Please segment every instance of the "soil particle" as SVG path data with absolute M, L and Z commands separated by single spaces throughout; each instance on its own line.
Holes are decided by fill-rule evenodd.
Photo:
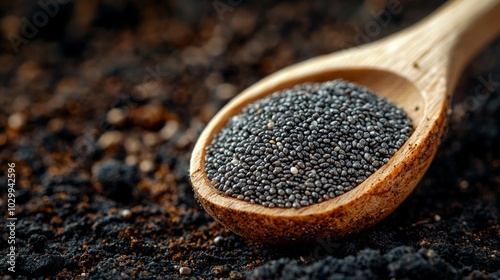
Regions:
M 350 256 L 340 259 L 329 256 L 322 260 L 310 265 L 304 266 L 300 265 L 297 261 L 284 258 L 272 261 L 256 269 L 247 275 L 249 279 L 461 279 L 470 273 L 470 267 L 465 267 L 461 269 L 457 269 L 443 260 L 431 249 L 420 249 L 416 251 L 412 248 L 404 246 L 400 246 L 393 249 L 387 253 L 382 255 L 377 250 L 367 249 L 361 251 L 355 256 Z M 495 279 L 498 274 L 486 276 L 485 274 L 478 272 L 474 272 L 475 276 L 479 279 Z
M 28 243 L 30 244 L 30 248 L 35 252 L 38 253 L 42 253 L 44 252 L 46 247 L 47 239 L 44 235 L 34 234 L 29 238 L 29 239 Z
M 117 201 L 127 203 L 133 198 L 135 191 L 135 185 L 138 180 L 136 168 L 133 166 L 129 166 L 120 161 L 109 159 L 101 164 L 95 166 L 93 172 L 94 181 L 99 183 L 102 187 L 104 195 L 109 198 Z
M 60 272 L 63 268 L 70 269 L 74 269 L 76 264 L 73 259 L 61 254 L 46 254 L 26 253 L 28 254 L 19 256 L 18 263 L 18 273 L 29 277 L 33 277 L 54 276 Z

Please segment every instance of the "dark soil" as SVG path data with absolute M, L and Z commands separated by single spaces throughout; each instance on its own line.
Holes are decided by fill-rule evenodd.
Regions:
M 443 1 L 396 1 L 403 9 L 368 35 L 360 33 L 374 17 L 368 12 L 357 9 L 360 1 L 313 2 L 301 1 L 254 3 L 244 1 L 226 11 L 220 4 L 235 4 L 239 1 L 122 1 L 78 1 L 58 5 L 58 11 L 50 15 L 37 1 L 3 1 L 0 5 L 0 26 L 3 40 L 0 46 L 0 215 L 0 227 L 7 230 L 7 162 L 16 163 L 16 274 L 7 271 L 8 236 L 5 230 L 0 237 L 0 274 L 5 279 L 19 278 L 164 279 L 182 278 L 179 268 L 190 267 L 190 278 L 311 279 L 500 279 L 500 147 L 500 40 L 493 42 L 470 63 L 457 86 L 448 130 L 433 164 L 413 194 L 389 217 L 372 228 L 340 240 L 322 240 L 307 246 L 276 246 L 250 243 L 219 225 L 201 208 L 194 197 L 188 174 L 190 153 L 198 135 L 213 115 L 238 92 L 276 70 L 311 57 L 380 38 L 412 24 L 436 9 Z M 47 24 L 23 32 L 23 24 L 43 21 L 46 13 Z

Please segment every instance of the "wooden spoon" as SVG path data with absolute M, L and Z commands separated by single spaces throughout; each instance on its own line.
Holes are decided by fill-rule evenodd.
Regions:
M 500 32 L 500 0 L 484 0 L 478 1 L 458 0 L 449 2 L 425 20 L 405 30 L 387 38 L 364 46 L 314 58 L 288 67 L 265 78 L 241 93 L 222 109 L 209 123 L 198 140 L 192 154 L 190 169 L 192 184 L 198 200 L 210 215 L 234 232 L 251 240 L 274 243 L 309 242 L 323 238 L 337 238 L 361 230 L 378 222 L 392 212 L 412 191 L 428 168 L 437 150 L 446 120 L 449 100 L 462 70 L 471 57 Z M 388 162 L 357 187 L 342 195 L 326 201 L 297 209 L 293 208 L 269 208 L 219 194 L 208 179 L 205 170 L 205 149 L 211 143 L 213 136 L 223 128 L 230 117 L 236 115 L 248 104 L 276 91 L 306 82 L 321 82 L 339 78 L 348 80 L 369 88 L 404 109 L 413 121 L 414 131 L 407 141 Z

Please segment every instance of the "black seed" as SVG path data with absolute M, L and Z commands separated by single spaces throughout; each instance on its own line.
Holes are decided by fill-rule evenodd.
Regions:
M 245 107 L 239 115 L 229 120 L 228 124 L 214 137 L 213 141 L 206 151 L 206 170 L 208 178 L 219 192 L 232 197 L 268 207 L 298 208 L 321 202 L 342 194 L 352 189 L 367 178 L 378 168 L 389 161 L 391 157 L 408 138 L 412 130 L 411 121 L 402 110 L 366 89 L 351 83 L 339 80 L 322 83 L 298 85 L 294 88 L 274 93 Z

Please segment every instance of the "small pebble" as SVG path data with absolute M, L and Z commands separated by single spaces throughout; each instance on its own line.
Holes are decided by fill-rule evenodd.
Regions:
M 188 267 L 181 267 L 179 270 L 180 275 L 186 276 L 191 274 L 191 269 Z
M 122 109 L 118 108 L 112 108 L 107 114 L 107 121 L 111 124 L 116 126 L 120 126 L 123 125 L 126 119 L 126 114 Z
M 226 84 L 221 84 L 216 87 L 215 90 L 216 95 L 219 99 L 223 100 L 227 100 L 231 98 L 236 94 L 236 90 L 237 90 L 235 86 L 231 84 L 225 83 Z
M 15 113 L 9 116 L 7 123 L 9 127 L 15 130 L 21 130 L 26 124 L 27 120 L 26 116 L 22 113 L 18 113 Z
M 142 160 L 139 165 L 139 169 L 143 172 L 148 173 L 154 171 L 155 167 L 155 165 L 153 161 L 146 159 L 144 160 Z
M 220 246 L 221 245 L 223 241 L 223 237 L 219 236 L 216 236 L 214 239 L 214 243 L 216 246 Z
M 460 189 L 465 190 L 469 187 L 469 182 L 464 180 L 462 180 L 462 182 L 461 180 L 459 184 L 460 188 Z
M 132 216 L 132 212 L 128 209 L 124 209 L 120 211 L 120 215 L 126 219 L 128 219 Z
M 160 142 L 160 140 L 157 134 L 152 132 L 147 132 L 149 133 L 145 133 L 143 137 L 143 141 L 146 147 L 152 147 L 156 145 Z
M 133 155 L 128 155 L 125 159 L 125 161 L 126 165 L 131 166 L 137 165 L 138 161 L 138 160 L 137 156 Z
M 217 90 L 216 88 L 220 85 L 222 85 L 224 80 L 222 76 L 219 72 L 213 72 L 209 74 L 204 81 L 204 84 L 208 89 L 213 90 L 215 89 L 216 91 L 216 95 L 219 95 L 217 94 Z M 221 98 L 223 97 L 219 96 L 217 97 Z
M 130 137 L 125 140 L 124 146 L 128 153 L 130 153 L 134 154 L 139 152 L 143 149 L 143 145 L 142 144 L 138 139 Z
M 167 115 L 166 107 L 165 109 L 161 104 L 154 103 L 139 106 L 130 110 L 130 114 L 129 119 L 138 125 L 151 130 L 155 130 L 160 129 L 165 122 L 165 118 Z
M 110 131 L 103 134 L 102 134 L 98 141 L 98 146 L 104 150 L 105 150 L 113 148 L 119 145 L 123 142 L 123 136 L 121 132 L 117 131 Z
M 178 132 L 179 128 L 179 124 L 177 121 L 173 120 L 170 120 L 166 122 L 164 127 L 161 129 L 159 133 L 161 137 L 165 140 L 169 140 L 170 139 Z
M 437 222 L 441 221 L 441 216 L 437 214 L 434 216 L 434 221 Z
M 430 258 L 436 256 L 436 252 L 434 250 L 430 249 L 426 251 L 425 254 L 426 256 Z

